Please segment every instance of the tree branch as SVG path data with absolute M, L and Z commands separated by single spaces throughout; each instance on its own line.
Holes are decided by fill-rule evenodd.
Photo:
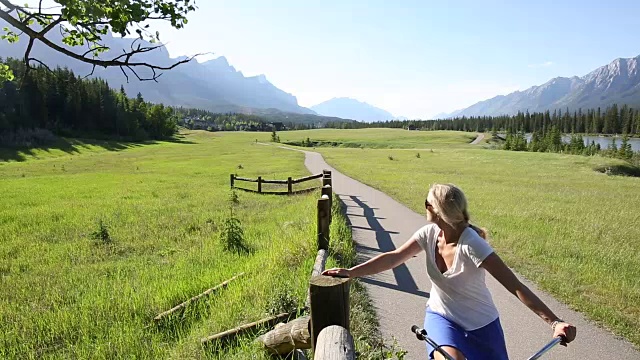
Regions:
M 0 18 L 6 21 L 12 26 L 24 32 L 30 39 L 30 45 L 36 39 L 52 49 L 79 61 L 96 66 L 109 67 L 121 67 L 124 73 L 123 67 L 127 68 L 141 81 L 156 80 L 163 74 L 157 74 L 157 70 L 170 70 L 182 64 L 189 62 L 194 58 L 203 54 L 197 54 L 188 58 L 176 62 L 168 66 L 163 66 L 155 65 L 144 62 L 131 62 L 133 56 L 151 51 L 164 46 L 164 45 L 145 47 L 139 46 L 131 51 L 117 56 L 117 57 L 107 60 L 86 57 L 87 53 L 82 55 L 78 54 L 52 42 L 45 37 L 45 34 L 54 27 L 64 21 L 63 17 L 59 16 L 55 21 L 40 32 L 36 32 L 27 25 L 21 22 L 5 12 L 0 12 Z M 152 70 L 153 76 L 149 78 L 141 78 L 133 68 L 136 67 L 144 67 Z M 0 0 L 0 3 L 17 8 L 7 0 Z
M 53 28 L 58 25 L 63 21 L 62 16 L 60 16 L 60 17 L 52 22 L 42 30 L 39 32 L 40 36 L 44 36 L 47 33 Z
M 31 38 L 30 37 L 29 42 L 26 51 L 25 50 L 24 60 L 27 65 L 27 71 L 29 70 L 28 63 L 29 56 L 33 46 L 34 42 L 35 39 Z
M 94 48 L 91 48 L 88 50 L 82 55 L 80 56 L 84 57 L 88 54 L 92 52 L 97 51 L 102 49 L 107 50 L 109 49 L 109 47 L 103 46 L 98 46 Z
M 7 0 L 0 0 L 0 4 L 2 4 L 6 6 L 8 8 L 9 12 L 15 10 L 19 8 L 19 7 L 13 4 Z
M 28 57 L 27 62 L 32 61 L 34 61 L 38 63 L 47 69 L 48 71 L 53 72 L 46 64 L 39 60 L 35 58 L 29 58 Z

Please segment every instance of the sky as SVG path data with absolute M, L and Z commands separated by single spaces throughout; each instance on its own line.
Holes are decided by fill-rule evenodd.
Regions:
M 189 22 L 184 29 L 176 30 L 164 23 L 152 24 L 152 30 L 158 30 L 172 57 L 210 52 L 214 54 L 197 59 L 201 61 L 224 55 L 233 66 L 247 76 L 264 74 L 271 83 L 298 98 L 300 105 L 308 107 L 335 97 L 351 97 L 384 109 L 397 116 L 422 119 L 467 107 L 481 100 L 542 84 L 556 76 L 581 76 L 620 57 L 640 56 L 640 44 L 637 39 L 640 22 L 640 0 L 547 0 L 527 1 L 458 0 L 454 1 L 408 0 L 272 0 L 196 0 L 197 10 L 188 16 Z

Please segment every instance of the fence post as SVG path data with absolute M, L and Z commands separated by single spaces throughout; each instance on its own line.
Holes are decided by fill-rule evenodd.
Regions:
M 259 175 L 257 179 L 258 187 L 258 193 L 261 193 L 262 191 L 262 177 L 260 176 Z
M 348 330 L 340 326 L 332 325 L 323 329 L 317 339 L 318 346 L 314 350 L 314 359 L 349 360 L 356 360 L 356 355 L 353 337 Z
M 330 237 L 329 230 L 330 220 L 331 214 L 330 201 L 328 197 L 323 195 L 321 199 L 318 199 L 317 208 L 317 240 L 318 250 L 325 249 L 323 250 L 328 250 Z
M 332 185 L 331 175 L 330 173 L 328 174 L 323 174 L 322 181 L 322 186 L 328 185 Z
M 287 181 L 288 189 L 288 194 L 291 194 L 293 190 L 292 187 L 293 183 L 292 185 L 292 177 L 288 177 Z
M 235 176 L 234 174 L 230 174 L 230 186 L 232 190 L 234 188 L 234 184 Z
M 329 209 L 332 209 L 332 189 L 331 185 L 326 185 L 321 188 L 321 193 L 324 197 L 325 194 L 329 199 Z M 331 221 L 331 215 L 330 217 L 330 223 Z
M 349 302 L 350 278 L 342 278 L 319 275 L 311 278 L 310 283 L 311 336 L 313 350 L 315 350 L 319 334 L 325 328 L 332 325 L 337 325 L 349 330 L 350 325 L 349 320 Z

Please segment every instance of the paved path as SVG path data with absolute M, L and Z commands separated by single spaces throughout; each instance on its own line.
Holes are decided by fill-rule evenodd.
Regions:
M 484 139 L 485 135 L 483 133 L 479 133 L 478 135 L 470 144 L 474 145 L 478 144 Z
M 340 173 L 328 165 L 319 153 L 303 151 L 306 155 L 305 165 L 311 173 L 318 173 L 325 169 L 332 170 L 333 190 L 347 206 L 347 214 L 357 246 L 359 264 L 379 254 L 399 247 L 419 228 L 426 224 L 425 216 L 414 212 L 385 194 Z M 377 311 L 383 336 L 387 339 L 395 336 L 403 348 L 408 351 L 407 359 L 426 359 L 426 352 L 423 343 L 415 339 L 408 329 L 414 324 L 422 326 L 426 302 L 429 296 L 430 284 L 425 271 L 425 252 L 392 270 L 361 279 L 366 285 Z M 543 359 L 564 359 L 573 360 L 596 359 L 640 359 L 640 353 L 630 344 L 591 324 L 580 314 L 571 310 L 548 295 L 540 291 L 531 283 L 520 277 L 556 314 L 578 327 L 578 337 L 568 348 L 557 346 L 545 355 Z M 510 358 L 514 360 L 526 359 L 551 340 L 551 329 L 492 278 L 489 274 L 487 282 L 499 311 L 506 337 Z

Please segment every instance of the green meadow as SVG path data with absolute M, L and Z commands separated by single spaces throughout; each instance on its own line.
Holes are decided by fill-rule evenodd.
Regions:
M 290 196 L 261 195 L 238 191 L 235 203 L 229 189 L 229 173 L 248 178 L 280 179 L 307 176 L 303 154 L 260 144 L 269 141 L 270 133 L 211 133 L 196 131 L 183 133 L 177 141 L 136 144 L 63 139 L 59 146 L 31 151 L 0 150 L 0 358 L 17 359 L 97 358 L 180 359 L 269 359 L 254 342 L 252 334 L 225 348 L 202 348 L 199 339 L 303 304 L 315 255 L 315 210 L 318 193 Z M 420 213 L 430 183 L 451 182 L 461 186 L 469 198 L 473 222 L 489 229 L 492 244 L 509 265 L 563 301 L 631 341 L 640 345 L 640 228 L 639 178 L 606 175 L 592 169 L 619 163 L 606 158 L 489 150 L 489 144 L 467 145 L 476 134 L 460 132 L 425 132 L 390 129 L 338 130 L 324 129 L 278 133 L 282 142 L 312 140 L 324 145 L 315 148 L 336 169 L 383 191 Z M 372 307 L 357 280 L 352 300 L 352 328 L 362 359 L 383 359 L 398 349 L 381 349 Z M 242 272 L 246 273 L 221 291 L 155 326 L 153 316 Z M 332 254 L 339 254 L 346 266 L 355 259 L 347 222 L 337 210 L 332 227 Z M 225 251 L 221 237 L 226 221 L 232 216 L 240 220 L 248 255 Z M 328 266 L 339 264 L 332 258 Z
M 252 334 L 225 348 L 202 348 L 200 339 L 273 314 L 303 307 L 316 252 L 315 231 L 317 193 L 289 197 L 238 192 L 234 202 L 229 187 L 229 174 L 279 179 L 308 176 L 301 153 L 260 145 L 247 134 L 187 132 L 178 141 L 137 144 L 102 142 L 63 139 L 64 146 L 36 150 L 3 152 L 0 172 L 0 359 L 133 359 L 256 359 L 269 358 L 254 342 Z M 354 297 L 354 321 L 361 351 L 380 345 L 373 335 L 376 322 L 363 288 L 355 286 Z M 227 287 L 155 326 L 152 317 L 242 272 L 246 273 Z M 339 253 L 348 264 L 354 257 L 351 234 L 338 210 L 332 224 L 332 253 Z M 220 234 L 231 215 L 239 220 L 248 254 L 225 251 Z M 327 266 L 338 265 L 332 258 Z
M 354 142 L 361 136 L 363 143 L 377 142 L 373 149 L 317 147 L 316 151 L 322 153 L 326 161 L 340 171 L 386 193 L 419 213 L 423 212 L 424 202 L 430 183 L 454 183 L 461 187 L 468 197 L 472 221 L 489 230 L 491 243 L 508 264 L 562 301 L 635 344 L 640 345 L 640 221 L 640 178 L 606 175 L 593 169 L 623 164 L 617 160 L 601 157 L 491 150 L 487 140 L 478 145 L 468 145 L 453 132 L 423 132 L 400 130 L 370 129 L 366 131 L 354 130 L 291 133 L 281 133 L 281 139 L 308 137 L 330 141 L 334 139 L 349 139 Z M 401 132 L 411 138 L 411 149 L 390 149 L 386 147 L 406 147 L 401 139 Z M 384 136 L 390 134 L 390 144 L 385 143 Z M 420 136 L 424 142 L 419 144 Z
M 308 139 L 313 142 L 317 142 L 325 146 L 349 148 L 400 148 L 404 149 L 419 148 L 423 149 L 435 146 L 449 146 L 453 144 L 465 144 L 471 142 L 476 137 L 475 133 L 452 131 L 427 134 L 419 131 L 410 131 L 398 129 L 362 129 L 352 130 L 330 129 L 318 129 L 314 130 L 305 130 L 279 133 L 280 139 L 282 143 L 291 143 L 296 145 L 300 142 Z

